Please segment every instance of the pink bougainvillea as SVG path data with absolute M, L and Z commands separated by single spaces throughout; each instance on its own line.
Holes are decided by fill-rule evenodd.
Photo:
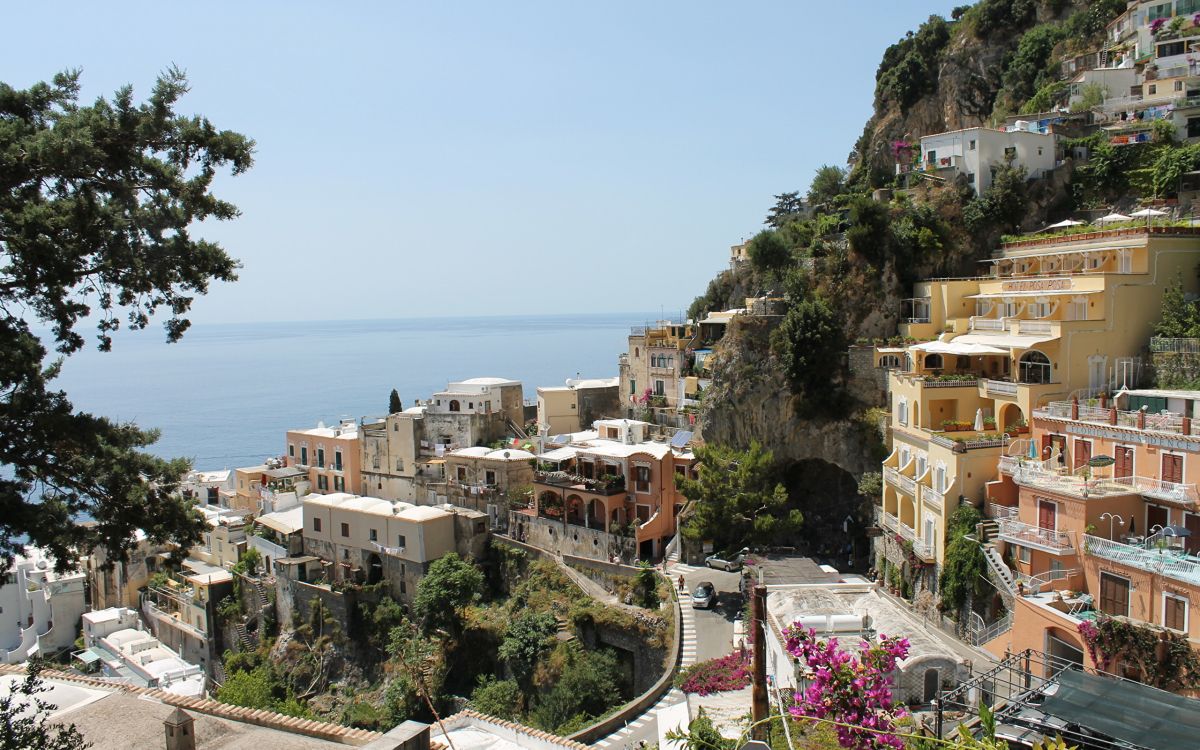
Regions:
M 685 669 L 679 676 L 677 684 L 683 692 L 705 696 L 712 693 L 739 690 L 746 687 L 750 683 L 751 677 L 746 655 L 736 652 L 727 656 L 699 663 Z
M 904 709 L 894 704 L 892 694 L 892 675 L 898 661 L 906 657 L 910 647 L 909 640 L 880 635 L 876 644 L 863 640 L 858 657 L 838 647 L 838 639 L 818 640 L 813 630 L 794 625 L 786 630 L 787 650 L 809 668 L 807 688 L 797 692 L 791 712 L 797 717 L 829 720 L 837 723 L 836 732 L 840 746 L 854 750 L 902 750 L 904 743 L 895 733 L 895 720 L 907 715 Z

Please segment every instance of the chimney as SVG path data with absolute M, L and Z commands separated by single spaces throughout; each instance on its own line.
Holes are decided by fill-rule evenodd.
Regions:
M 194 718 L 177 707 L 164 721 L 165 733 L 165 744 L 166 750 L 195 750 L 196 746 L 194 731 Z

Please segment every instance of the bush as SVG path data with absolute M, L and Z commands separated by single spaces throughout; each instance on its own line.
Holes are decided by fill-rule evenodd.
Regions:
M 493 677 L 481 677 L 470 698 L 472 708 L 481 713 L 509 721 L 518 720 L 521 716 L 522 690 L 514 680 L 498 680 Z
M 780 327 L 772 334 L 771 350 L 780 359 L 795 394 L 813 396 L 820 394 L 827 399 L 832 393 L 832 385 L 840 374 L 842 360 L 847 344 L 840 320 L 831 308 L 819 297 L 810 297 L 799 302 L 790 309 Z
M 692 665 L 680 671 L 675 680 L 675 685 L 686 693 L 693 693 L 706 696 L 712 693 L 739 690 L 750 684 L 751 674 L 747 657 L 740 653 L 736 652 L 726 656 Z

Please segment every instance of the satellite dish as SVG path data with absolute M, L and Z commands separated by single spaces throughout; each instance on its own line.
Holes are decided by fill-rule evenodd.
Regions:
M 503 455 L 506 459 L 510 457 L 510 452 L 508 451 L 504 451 Z

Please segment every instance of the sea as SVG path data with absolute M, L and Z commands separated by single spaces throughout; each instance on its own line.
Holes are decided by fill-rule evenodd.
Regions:
M 522 381 L 526 402 L 536 399 L 536 387 L 562 385 L 567 378 L 616 377 L 619 354 L 626 351 L 630 328 L 660 318 L 658 313 L 625 313 L 488 317 L 455 317 L 352 321 L 214 324 L 194 323 L 179 343 L 167 344 L 161 327 L 119 334 L 110 353 L 88 348 L 69 357 L 57 382 L 79 410 L 160 430 L 160 439 L 147 450 L 163 457 L 190 457 L 196 469 L 213 470 L 251 465 L 284 452 L 286 430 L 386 414 L 390 390 L 397 389 L 405 408 L 445 388 L 447 383 L 474 377 L 502 377 Z

